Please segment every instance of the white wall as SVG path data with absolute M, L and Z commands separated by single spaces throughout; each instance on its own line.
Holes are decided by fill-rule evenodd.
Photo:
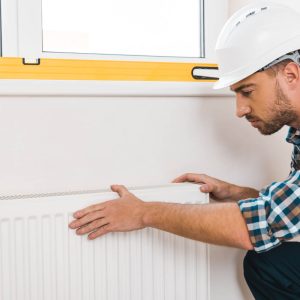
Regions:
M 234 98 L 146 98 L 98 98 L 2 97 L 0 101 L 0 131 L 2 147 L 0 149 L 0 183 L 2 194 L 42 192 L 107 187 L 112 183 L 120 182 L 129 185 L 159 184 L 166 183 L 183 172 L 205 172 L 218 177 L 241 184 L 250 184 L 256 187 L 266 184 L 271 180 L 279 178 L 288 172 L 289 155 L 282 155 L 288 146 L 284 144 L 282 150 L 276 145 L 276 152 L 271 145 L 279 139 L 281 144 L 281 134 L 270 137 L 263 137 L 247 124 L 245 120 L 239 120 L 234 115 Z

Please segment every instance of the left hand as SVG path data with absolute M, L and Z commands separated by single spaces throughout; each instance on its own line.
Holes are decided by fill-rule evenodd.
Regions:
M 68 226 L 72 229 L 76 229 L 76 233 L 79 235 L 88 234 L 88 238 L 91 240 L 110 232 L 122 232 L 135 230 L 144 228 L 143 219 L 145 208 L 144 202 L 131 193 L 122 185 L 111 185 L 111 190 L 119 194 L 120 198 L 89 206 L 72 214 L 76 220 L 72 221 Z

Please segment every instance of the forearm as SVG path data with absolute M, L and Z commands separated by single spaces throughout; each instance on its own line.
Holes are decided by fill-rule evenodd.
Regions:
M 245 249 L 253 249 L 245 222 L 236 203 L 221 203 L 197 205 L 189 205 L 175 204 L 151 202 L 152 203 L 145 203 L 145 211 L 143 219 L 145 227 L 152 227 L 179 235 L 185 237 L 200 241 L 214 244 L 230 246 Z
M 243 199 L 252 198 L 257 198 L 259 195 L 259 191 L 249 187 L 245 187 L 234 185 L 232 185 L 231 190 L 232 200 L 230 201 L 238 201 Z

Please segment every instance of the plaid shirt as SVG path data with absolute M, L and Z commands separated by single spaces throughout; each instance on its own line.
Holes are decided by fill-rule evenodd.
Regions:
M 268 186 L 261 190 L 258 198 L 253 198 L 237 201 L 241 211 L 246 221 L 250 238 L 256 252 L 261 252 L 269 250 L 279 245 L 285 240 L 291 239 L 300 234 L 300 129 L 290 128 L 286 141 L 294 145 L 294 149 L 292 154 L 291 171 L 288 178 L 284 181 L 278 182 L 274 182 Z

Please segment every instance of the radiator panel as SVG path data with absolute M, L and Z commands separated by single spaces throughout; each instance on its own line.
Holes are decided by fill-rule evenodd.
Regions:
M 88 193 L 57 195 L 40 195 L 8 197 L 0 197 L 0 300 L 142 300 L 158 300 L 162 299 L 173 300 L 204 300 L 209 299 L 209 265 L 207 245 L 150 228 L 127 233 L 111 233 L 92 241 L 87 240 L 86 236 L 77 236 L 68 226 L 74 211 L 91 204 L 116 198 L 114 193 L 101 191 Z M 136 189 L 131 191 L 147 202 L 154 200 L 183 203 L 207 203 L 207 196 L 199 192 L 199 187 L 194 185 L 174 185 L 164 187 Z

